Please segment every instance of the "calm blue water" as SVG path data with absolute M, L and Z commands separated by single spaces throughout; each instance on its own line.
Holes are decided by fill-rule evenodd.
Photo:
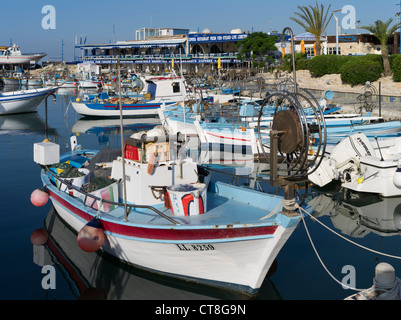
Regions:
M 37 208 L 30 203 L 30 193 L 41 185 L 38 166 L 33 162 L 33 143 L 43 141 L 45 134 L 45 109 L 43 104 L 37 113 L 0 117 L 1 218 L 0 253 L 2 260 L 0 267 L 0 300 L 19 300 L 44 299 L 54 300 L 75 299 L 90 293 L 85 289 L 95 286 L 99 291 L 91 292 L 95 296 L 100 292 L 110 299 L 231 299 L 244 299 L 245 297 L 206 287 L 192 285 L 157 276 L 117 264 L 114 260 L 95 254 L 83 254 L 76 245 L 76 236 L 54 214 L 50 201 L 45 207 Z M 257 299 L 312 300 L 341 300 L 355 292 L 345 290 L 331 278 L 318 260 L 307 237 L 304 227 L 301 223 L 277 257 L 277 270 L 264 284 Z M 377 204 L 368 205 L 373 197 L 360 201 L 365 206 L 358 212 L 345 202 L 332 201 L 327 197 L 315 195 L 311 197 L 319 204 L 328 204 L 319 215 L 319 220 L 337 232 L 362 245 L 381 252 L 401 256 L 399 232 L 394 223 L 394 214 L 401 199 L 386 199 Z M 372 284 L 375 266 L 380 262 L 388 262 L 395 267 L 397 275 L 401 277 L 401 264 L 399 259 L 383 257 L 355 246 L 328 231 L 317 223 L 307 219 L 307 226 L 317 250 L 329 271 L 340 281 L 347 275 L 342 272 L 344 266 L 351 266 L 355 269 L 356 288 L 369 288 Z M 88 148 L 119 147 L 120 137 L 117 128 L 95 128 L 102 120 L 91 123 L 80 118 L 71 107 L 65 116 L 70 96 L 58 94 L 56 103 L 48 98 L 48 132 L 50 138 L 60 144 L 61 152 L 66 151 L 72 129 L 81 131 L 79 143 Z M 36 229 L 43 227 L 47 217 L 52 222 L 58 247 L 46 248 L 34 248 L 30 241 L 30 235 Z M 56 289 L 43 290 L 41 283 L 45 275 L 42 271 L 42 265 L 54 264 L 56 272 Z M 141 123 L 140 130 L 153 125 Z M 132 127 L 126 127 L 126 133 L 130 136 Z

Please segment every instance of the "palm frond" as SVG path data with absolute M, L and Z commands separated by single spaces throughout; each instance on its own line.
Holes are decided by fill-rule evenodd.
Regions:
M 384 22 L 382 20 L 378 20 L 373 23 L 375 24 L 369 24 L 371 25 L 361 27 L 361 29 L 364 29 L 368 31 L 378 39 L 382 44 L 386 44 L 388 40 L 399 27 L 400 29 L 401 23 L 397 23 L 390 27 L 390 25 L 393 21 L 393 18 L 391 18 Z
M 308 5 L 310 6 L 297 6 L 299 12 L 293 12 L 298 18 L 291 17 L 290 19 L 294 21 L 300 25 L 304 28 L 306 32 L 310 32 L 316 37 L 317 41 L 319 40 L 321 35 L 323 34 L 329 23 L 332 17 L 332 14 L 329 15 L 329 11 L 331 6 L 330 4 L 326 11 L 323 4 L 319 5 L 316 0 L 315 6 Z

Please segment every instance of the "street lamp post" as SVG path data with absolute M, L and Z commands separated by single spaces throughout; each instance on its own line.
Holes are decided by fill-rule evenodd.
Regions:
M 396 6 L 400 6 L 400 11 L 396 13 L 396 16 L 399 20 L 401 13 L 401 0 L 400 1 L 400 3 L 398 4 L 396 4 Z M 401 52 L 401 28 L 399 29 L 400 31 L 400 42 L 399 40 L 400 46 L 400 54 Z
M 289 27 L 287 27 L 283 29 L 282 34 L 282 47 L 285 48 L 285 32 L 287 31 L 290 33 L 291 39 L 292 56 L 293 70 L 294 91 L 295 94 L 297 94 L 297 84 L 296 73 L 295 54 L 295 45 L 293 32 L 291 28 Z
M 339 28 L 338 19 L 334 13 L 342 10 L 340 9 L 336 9 L 338 10 L 333 10 L 333 15 L 336 22 L 336 55 L 340 54 L 339 53 L 339 39 L 338 30 Z
M 400 18 L 401 12 L 398 12 L 395 14 L 396 18 L 396 23 L 398 24 L 400 22 Z M 399 29 L 400 33 L 400 39 L 399 43 L 400 47 L 400 54 L 401 52 L 401 28 Z M 401 6 L 400 4 L 400 8 L 401 10 Z

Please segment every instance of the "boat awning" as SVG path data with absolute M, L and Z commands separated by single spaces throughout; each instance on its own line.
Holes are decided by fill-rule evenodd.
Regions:
M 141 48 L 164 47 L 177 47 L 188 40 L 184 38 L 182 39 L 176 39 L 156 40 L 152 40 L 130 41 L 121 41 L 114 44 L 93 44 L 77 46 L 82 49 L 118 49 Z
M 294 41 L 315 41 L 315 36 L 312 34 L 308 32 L 295 36 L 294 37 Z M 321 35 L 320 40 L 323 41 L 327 40 L 327 38 L 322 36 Z

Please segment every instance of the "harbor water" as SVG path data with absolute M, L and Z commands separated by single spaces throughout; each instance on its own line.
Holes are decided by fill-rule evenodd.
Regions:
M 331 186 L 324 190 L 299 190 L 299 194 L 307 191 L 307 199 L 316 209 L 315 216 L 326 228 L 309 217 L 305 219 L 307 228 L 301 223 L 279 253 L 271 275 L 267 277 L 258 295 L 252 297 L 164 277 L 118 263 L 115 259 L 100 253 L 85 253 L 78 248 L 75 234 L 59 219 L 50 202 L 45 207 L 34 207 L 30 201 L 30 195 L 37 188 L 41 187 L 40 168 L 33 160 L 33 144 L 45 140 L 45 102 L 36 113 L 0 116 L 1 215 L 2 219 L 0 255 L 3 259 L 0 268 L 0 300 L 70 300 L 86 298 L 168 300 L 215 299 L 298 300 L 342 300 L 356 291 L 342 288 L 342 283 L 361 289 L 372 287 L 376 264 L 386 262 L 394 266 L 397 276 L 401 276 L 401 248 L 400 244 L 401 222 L 401 198 L 364 197 L 339 190 L 338 186 Z M 78 115 L 69 105 L 70 98 L 77 95 L 71 91 L 59 91 L 55 103 L 51 96 L 47 103 L 47 133 L 50 139 L 59 143 L 61 154 L 68 149 L 71 135 L 77 134 L 78 143 L 85 147 L 97 149 L 105 147 L 120 148 L 119 120 L 85 119 Z M 52 242 L 45 246 L 33 246 L 29 238 L 33 231 L 46 225 L 53 228 Z M 158 124 L 157 119 L 136 119 L 124 124 L 124 134 L 128 136 L 137 131 L 147 130 Z M 50 280 L 46 277 L 51 274 L 45 266 L 54 267 L 55 286 L 49 286 Z M 231 181 L 232 177 L 218 173 L 216 178 Z

